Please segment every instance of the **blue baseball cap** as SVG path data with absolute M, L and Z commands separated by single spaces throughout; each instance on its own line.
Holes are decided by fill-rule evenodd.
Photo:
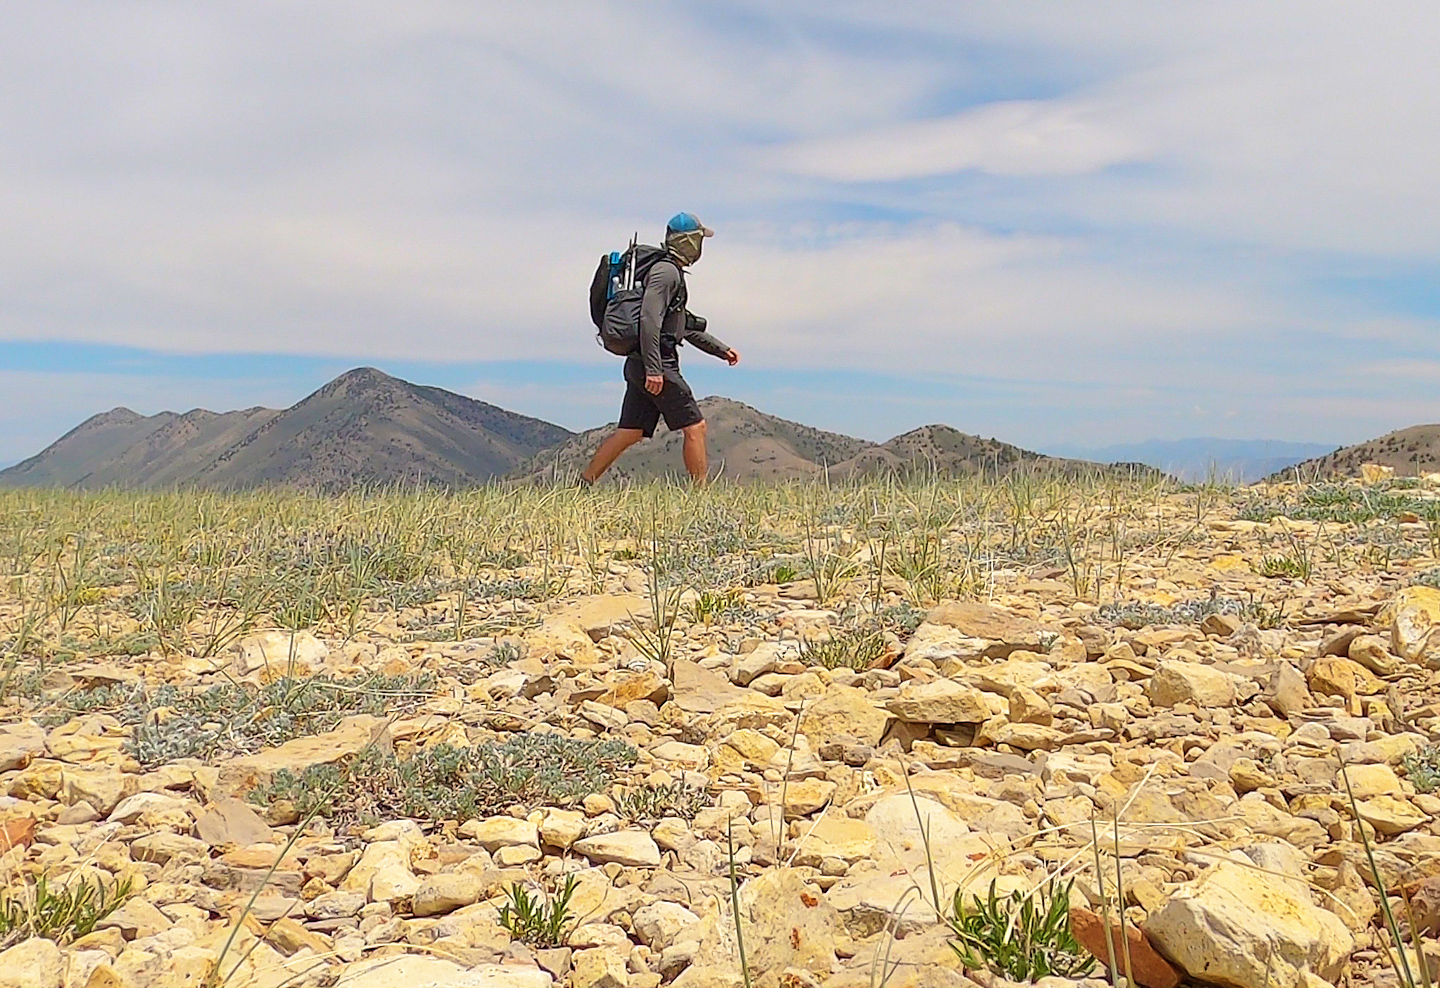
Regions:
M 703 237 L 713 237 L 714 231 L 702 224 L 694 214 L 687 212 L 681 212 L 674 215 L 667 223 L 667 233 L 700 232 Z

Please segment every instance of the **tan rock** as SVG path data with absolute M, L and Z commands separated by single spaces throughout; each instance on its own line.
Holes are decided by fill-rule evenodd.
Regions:
M 1386 836 L 1395 836 L 1428 823 L 1431 818 L 1404 798 L 1393 795 L 1378 795 L 1369 799 L 1357 800 L 1356 811 L 1362 820 L 1372 825 L 1377 831 Z
M 619 951 L 611 948 L 599 947 L 592 949 L 576 951 L 572 957 L 572 969 L 570 973 L 571 988 L 626 988 L 628 980 L 625 958 Z
M 813 825 L 805 828 L 798 847 L 797 863 L 804 863 L 801 859 L 812 861 L 816 867 L 823 858 L 836 858 L 852 863 L 870 856 L 876 847 L 877 835 L 866 821 L 839 816 L 832 811 Z
M 196 835 L 211 845 L 226 845 L 247 846 L 259 843 L 272 843 L 275 838 L 274 832 L 255 811 L 252 807 L 238 800 L 220 797 L 196 822 Z
M 1361 764 L 1346 766 L 1342 771 L 1349 782 L 1350 790 L 1358 801 L 1381 795 L 1395 795 L 1401 792 L 1401 784 L 1398 775 L 1386 764 Z M 1337 790 L 1344 791 L 1346 782 L 1337 772 L 1336 781 Z
M 822 697 L 807 706 L 801 719 L 800 729 L 814 748 L 827 741 L 847 737 L 868 744 L 878 744 L 883 737 L 891 716 L 873 705 L 866 690 L 854 687 L 834 686 Z
M 786 819 L 796 819 L 809 816 L 827 806 L 837 787 L 835 783 L 824 779 L 808 778 L 807 779 L 793 780 L 784 788 L 784 806 Z
M 1214 709 L 1226 708 L 1234 704 L 1237 698 L 1235 677 L 1210 667 L 1192 662 L 1167 660 L 1160 662 L 1146 687 L 1146 694 L 1155 706 L 1172 707 L 1180 703 L 1190 703 L 1203 708 Z
M 1404 667 L 1404 662 L 1390 651 L 1389 642 L 1386 638 L 1378 635 L 1359 635 L 1352 640 L 1347 650 L 1348 657 L 1376 675 L 1387 676 L 1400 672 Z
M 659 849 L 648 832 L 629 830 L 593 836 L 574 842 L 573 850 L 590 860 L 600 864 L 613 862 L 630 867 L 657 867 L 661 862 Z
M 240 797 L 258 785 L 270 781 L 276 771 L 284 768 L 297 777 L 308 767 L 335 764 L 353 757 L 372 744 L 382 750 L 389 750 L 391 746 L 385 718 L 368 715 L 354 715 L 344 719 L 335 730 L 317 735 L 297 738 L 278 747 L 228 761 L 220 765 L 213 798 Z
M 46 732 L 41 726 L 31 723 L 23 723 L 0 726 L 0 772 L 6 772 L 25 768 L 33 758 L 44 756 L 46 749 Z
M 1412 586 L 1401 591 L 1387 609 L 1392 615 L 1390 629 L 1391 644 L 1397 654 L 1408 661 L 1415 662 L 1423 659 L 1430 665 L 1432 659 L 1440 655 L 1440 590 L 1424 586 Z
M 60 799 L 70 806 L 83 801 L 91 805 L 100 815 L 109 815 L 125 797 L 135 794 L 137 787 L 136 776 L 125 774 L 116 768 L 96 767 L 66 766 L 63 772 L 63 789 Z
M 587 824 L 585 814 L 579 811 L 555 809 L 548 809 L 539 826 L 539 836 L 546 846 L 555 847 L 567 850 L 584 835 Z
M 927 683 L 909 682 L 902 686 L 899 696 L 887 703 L 887 709 L 901 721 L 932 724 L 983 723 L 990 715 L 989 708 L 979 690 L 948 679 L 939 679 Z
M 525 845 L 539 847 L 540 833 L 536 823 L 507 816 L 498 816 L 480 820 L 470 820 L 461 826 L 459 833 L 489 851 L 493 852 L 508 846 Z
M 925 617 L 928 623 L 951 627 L 969 638 L 985 640 L 990 643 L 981 654 L 988 658 L 1004 658 L 1017 649 L 1039 652 L 1043 651 L 1046 638 L 1045 630 L 1037 623 L 1000 607 L 977 602 L 945 602 L 932 609 Z
M 428 916 L 445 914 L 479 901 L 484 890 L 479 878 L 471 873 L 441 873 L 424 877 L 419 883 L 412 896 L 412 910 L 415 916 Z
M 33 936 L 0 953 L 0 988 L 60 988 L 64 967 L 63 954 L 53 941 Z
M 1145 924 L 1145 933 L 1162 954 L 1194 978 L 1235 988 L 1265 988 L 1265 984 L 1295 984 L 1305 970 L 1332 983 L 1336 981 L 1355 944 L 1341 919 L 1315 906 L 1303 881 L 1281 878 L 1223 860 L 1175 893 Z
M 1021 686 L 1012 691 L 1009 698 L 1009 720 L 1015 724 L 1031 724 L 1049 727 L 1053 722 L 1053 713 L 1049 704 L 1039 693 L 1028 687 Z

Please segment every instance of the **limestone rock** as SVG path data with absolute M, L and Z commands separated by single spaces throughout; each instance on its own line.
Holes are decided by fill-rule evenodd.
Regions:
M 234 665 L 238 675 L 242 677 L 256 671 L 265 670 L 275 677 L 283 676 L 292 671 L 307 674 L 323 663 L 329 654 L 329 649 L 308 631 L 268 630 L 254 633 L 241 640 Z
M 699 922 L 699 917 L 683 906 L 676 903 L 660 900 L 644 906 L 637 910 L 632 919 L 634 930 L 641 943 L 650 948 L 652 952 L 658 953 L 675 942 L 680 932 Z
M 884 736 L 891 717 L 871 703 L 868 691 L 855 687 L 833 686 L 818 700 L 807 706 L 800 722 L 800 730 L 814 747 L 833 739 L 845 737 L 867 744 L 878 744 Z
M 412 910 L 415 916 L 428 916 L 444 914 L 479 901 L 483 890 L 480 880 L 476 875 L 463 873 L 441 873 L 428 876 L 421 880 L 412 897 Z
M 1431 818 L 1404 798 L 1393 795 L 1377 795 L 1370 799 L 1359 800 L 1357 795 L 1356 811 L 1361 819 L 1373 826 L 1377 831 L 1386 836 L 1395 836 L 1423 825 Z
M 557 622 L 569 623 L 587 635 L 592 641 L 597 642 L 624 627 L 649 618 L 651 614 L 651 606 L 648 599 L 638 594 L 603 594 L 579 597 L 553 612 L 551 618 Z
M 59 948 L 50 940 L 37 937 L 32 937 L 0 953 L 0 988 L 60 988 L 63 972 L 63 957 Z
M 1296 984 L 1304 970 L 1334 984 L 1355 943 L 1340 918 L 1315 906 L 1302 881 L 1276 877 L 1224 860 L 1175 893 L 1145 924 L 1145 932 L 1160 952 L 1195 979 L 1236 988 L 1264 988 L 1268 978 L 1271 984 Z
M 680 710 L 690 714 L 711 714 L 737 699 L 755 697 L 755 693 L 732 684 L 726 679 L 688 660 L 677 660 L 672 667 L 672 693 L 671 702 Z
M 260 843 L 270 843 L 275 841 L 274 832 L 255 811 L 252 807 L 236 799 L 221 797 L 196 822 L 196 832 L 198 837 L 213 846 L 234 845 L 244 847 Z
M 755 971 L 779 971 L 792 967 L 815 974 L 828 975 L 835 961 L 836 935 L 840 919 L 817 887 L 809 885 L 800 869 L 778 868 L 748 880 L 740 890 L 740 906 L 748 962 Z M 703 936 L 693 963 L 703 967 L 727 967 L 739 971 L 739 960 L 733 933 L 733 921 L 726 910 L 725 914 L 709 913 L 697 930 Z
M 353 757 L 372 743 L 383 750 L 388 750 L 390 746 L 386 719 L 369 715 L 354 715 L 344 719 L 335 730 L 317 735 L 300 737 L 274 748 L 231 760 L 220 765 L 214 792 L 216 798 L 242 796 L 256 786 L 268 782 L 278 770 L 285 769 L 297 776 L 311 766 L 333 764 Z
M 1164 707 L 1172 707 L 1180 703 L 1190 703 L 1203 708 L 1216 709 L 1228 707 L 1234 704 L 1237 698 L 1235 677 L 1216 669 L 1196 663 L 1170 660 L 1161 662 L 1147 684 L 1146 694 L 1154 705 Z
M 901 721 L 933 724 L 982 723 L 990 717 L 989 707 L 979 691 L 949 679 L 938 679 L 927 683 L 909 682 L 902 687 L 899 696 L 887 703 L 887 709 Z
M 448 960 L 413 954 L 399 954 L 365 960 L 346 967 L 338 982 L 344 988 L 551 988 L 554 982 L 547 972 L 537 967 L 484 964 L 468 968 Z
M 1044 629 L 1037 623 L 997 606 L 976 602 L 967 601 L 943 603 L 932 609 L 925 618 L 928 623 L 954 628 L 967 638 L 985 640 L 988 644 L 980 654 L 988 658 L 1004 658 L 1017 649 L 1043 653 L 1046 637 Z
M 1432 664 L 1434 659 L 1440 656 L 1440 590 L 1424 586 L 1413 586 L 1400 591 L 1388 609 L 1393 615 L 1390 627 L 1391 645 L 1402 659 L 1413 662 L 1425 659 L 1427 664 Z
M 540 831 L 535 823 L 506 816 L 498 816 L 480 820 L 468 821 L 460 827 L 459 833 L 492 853 L 503 847 L 516 846 L 540 846 Z
M 0 726 L 0 773 L 25 768 L 33 758 L 42 756 L 46 753 L 45 730 L 34 723 L 24 723 Z
M 615 862 L 628 867 L 658 867 L 661 861 L 659 848 L 648 832 L 629 830 L 589 837 L 575 842 L 573 849 L 591 861 L 601 863 Z
M 574 988 L 626 988 L 628 980 L 625 958 L 619 951 L 604 946 L 575 952 L 571 959 L 570 985 Z

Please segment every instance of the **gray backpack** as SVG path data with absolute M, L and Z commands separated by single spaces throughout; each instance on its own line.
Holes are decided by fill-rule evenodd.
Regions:
M 624 252 L 613 252 L 602 256 L 591 286 L 590 301 L 592 320 L 597 330 L 597 340 L 607 351 L 622 356 L 629 356 L 639 350 L 639 326 L 646 279 L 652 267 L 659 262 L 676 263 L 663 248 L 637 244 L 634 239 Z M 687 300 L 683 269 L 676 265 L 681 275 L 681 288 L 667 311 L 683 309 Z

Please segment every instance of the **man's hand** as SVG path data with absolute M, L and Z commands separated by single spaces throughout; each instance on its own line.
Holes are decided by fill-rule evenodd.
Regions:
M 664 383 L 663 375 L 647 375 L 645 379 L 645 390 L 652 395 L 659 395 L 663 389 Z
M 740 355 L 738 351 L 732 348 L 726 353 L 724 360 L 731 366 L 735 366 L 740 360 Z

